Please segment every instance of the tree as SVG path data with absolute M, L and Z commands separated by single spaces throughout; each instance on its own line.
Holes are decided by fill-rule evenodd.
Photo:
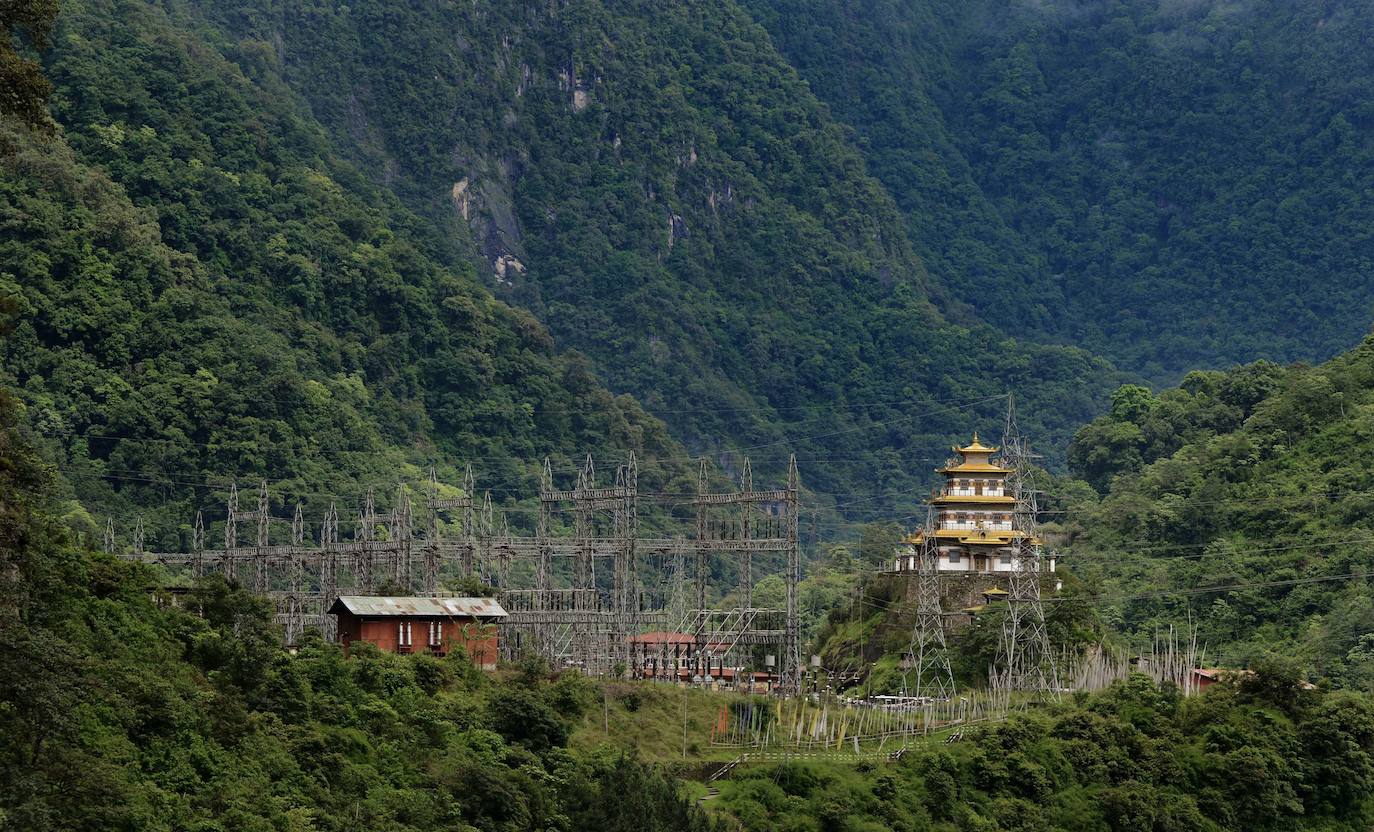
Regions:
M 0 4 L 0 115 L 13 116 L 30 126 L 46 132 L 51 131 L 52 123 L 46 109 L 46 102 L 52 86 L 43 74 L 41 65 L 35 60 L 21 54 L 15 47 L 15 40 L 22 39 L 34 50 L 42 51 L 50 45 L 49 37 L 58 11 L 58 0 L 3 0 Z
M 1344 693 L 1333 694 L 1314 709 L 1299 728 L 1309 765 L 1306 780 L 1311 793 L 1307 800 L 1309 807 L 1317 813 L 1328 813 L 1341 817 L 1350 817 L 1361 811 L 1363 801 L 1374 789 L 1374 705 L 1366 698 Z
M 495 695 L 488 703 L 488 716 L 493 729 L 510 741 L 523 745 L 533 751 L 544 751 L 564 743 L 567 737 L 568 727 L 538 692 L 523 688 L 512 688 Z

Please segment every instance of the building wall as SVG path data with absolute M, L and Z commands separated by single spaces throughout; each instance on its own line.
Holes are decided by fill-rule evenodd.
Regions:
M 1014 572 L 1018 567 L 1018 559 L 1012 558 L 1005 563 L 997 547 L 982 547 L 983 558 L 982 568 L 978 568 L 977 548 L 961 547 L 958 561 L 951 563 L 949 550 L 953 548 L 948 546 L 942 549 L 937 560 L 937 570 L 941 573 L 970 573 L 981 574 Z M 918 571 L 919 565 L 913 546 L 900 547 L 891 562 L 891 571 L 906 572 Z M 1057 570 L 1056 558 L 1044 556 L 1045 569 L 1051 573 Z
M 485 670 L 495 669 L 499 653 L 498 625 L 478 621 L 472 618 L 387 617 L 361 618 L 349 615 L 339 615 L 339 638 L 346 650 L 352 641 L 365 641 L 386 652 L 399 653 L 433 652 L 446 653 L 462 647 L 474 664 Z M 443 630 L 441 646 L 433 647 L 429 644 L 431 622 L 442 623 Z M 410 644 L 404 647 L 400 642 L 400 626 L 404 621 L 410 624 Z

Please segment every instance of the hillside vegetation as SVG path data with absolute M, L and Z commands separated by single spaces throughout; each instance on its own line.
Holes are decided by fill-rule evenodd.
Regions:
M 538 667 L 497 679 L 476 670 L 460 653 L 440 660 L 425 656 L 402 657 L 361 649 L 345 660 L 340 647 L 309 639 L 293 656 L 284 652 L 268 605 L 216 578 L 201 584 L 182 609 L 166 605 L 153 570 L 79 548 L 54 513 L 48 473 L 14 432 L 14 402 L 0 397 L 0 672 L 0 830 L 91 830 L 292 830 L 438 830 L 498 832 L 601 829 L 673 832 L 708 829 L 705 819 L 678 795 L 676 783 L 619 750 L 570 751 L 566 744 L 580 714 L 600 703 L 591 684 L 572 673 L 552 683 Z
M 1068 451 L 1069 475 L 1037 474 L 1044 536 L 1057 557 L 1064 588 L 1045 603 L 1051 641 L 1072 650 L 1100 643 L 1139 652 L 1174 628 L 1186 641 L 1194 626 L 1206 663 L 1241 668 L 1278 654 L 1291 658 L 1307 679 L 1374 692 L 1374 574 L 1367 554 L 1374 537 L 1374 344 L 1373 336 L 1356 348 L 1320 366 L 1281 366 L 1266 362 L 1188 374 L 1179 386 L 1156 394 L 1132 384 L 1116 390 L 1110 411 L 1080 429 Z M 910 644 L 915 597 L 908 580 L 872 575 L 863 579 L 863 593 L 831 609 L 813 647 L 833 669 L 848 664 L 873 675 L 866 684 L 876 692 L 896 692 L 903 682 L 898 663 Z M 963 684 L 980 685 L 994 656 L 1005 604 L 994 604 L 969 627 L 953 631 L 954 669 Z
M 1174 381 L 1191 369 L 1256 360 L 1324 360 L 1356 343 L 1374 313 L 1370 178 L 1374 155 L 1370 128 L 1372 6 L 1365 0 L 1212 2 L 981 0 L 966 3 L 803 0 L 742 0 L 838 120 L 852 127 L 871 173 L 883 183 L 905 215 L 911 238 L 933 279 L 1009 332 L 1079 345 L 1149 378 Z
M 695 453 L 746 448 L 762 471 L 779 473 L 790 450 L 799 452 L 807 485 L 841 504 L 864 497 L 867 510 L 896 505 L 902 492 L 921 487 L 952 436 L 1000 417 L 1007 389 L 1018 391 L 1029 429 L 1052 455 L 1061 453 L 1073 425 L 1096 410 L 1116 380 L 1107 364 L 1081 351 L 1021 344 L 971 316 L 949 324 L 895 206 L 839 126 L 744 11 L 730 0 L 706 3 L 580 2 L 564 6 L 493 0 L 473 4 L 361 2 L 342 7 L 248 1 L 184 4 L 183 19 L 263 88 L 289 87 L 342 151 L 469 254 L 494 292 L 539 316 L 560 345 L 587 353 L 607 386 L 633 394 Z
M 1374 790 L 1374 710 L 1366 696 L 1302 691 L 1294 678 L 1275 666 L 1245 683 L 1186 701 L 1138 676 L 1105 692 L 1043 714 L 1017 716 L 1004 726 L 970 731 L 971 742 L 916 748 L 895 765 L 832 767 L 799 763 L 743 771 L 723 784 L 719 808 L 752 832 L 843 830 L 847 832 L 974 832 L 1065 830 L 1101 832 L 1219 832 L 1223 830 L 1360 830 L 1368 827 Z
M 165 605 L 152 570 L 75 547 L 48 491 L 49 476 L 14 428 L 13 401 L 0 403 L 0 748 L 0 830 L 281 830 L 410 829 L 500 832 L 531 829 L 690 832 L 712 829 L 803 830 L 1235 830 L 1367 828 L 1374 777 L 1374 705 L 1360 695 L 1305 690 L 1288 666 L 1262 666 L 1256 675 L 1187 702 L 1139 677 L 1099 695 L 971 735 L 973 742 L 913 749 L 899 764 L 850 767 L 800 764 L 738 769 L 706 816 L 687 802 L 674 781 L 616 747 L 640 742 L 661 757 L 676 757 L 676 725 L 688 718 L 693 738 L 700 738 L 712 698 L 633 683 L 601 688 L 571 673 L 551 682 L 537 665 L 509 669 L 494 677 L 477 672 L 463 657 L 391 656 L 360 648 L 346 660 L 338 647 L 309 639 L 294 655 L 283 652 L 264 605 L 216 578 L 202 583 L 181 608 Z M 598 741 L 602 719 L 616 731 Z
M 1369 524 L 1374 500 L 1374 339 L 1366 339 L 1359 347 L 1321 366 L 1283 368 L 1262 364 L 1188 375 L 1179 388 L 1152 395 L 1142 388 L 1124 387 L 1115 395 L 1111 412 L 1081 429 L 1069 453 L 1074 470 L 1105 491 L 1100 500 L 1072 484 L 1061 484 L 1065 564 L 1097 586 L 1110 624 L 1140 641 L 1158 628 L 1194 620 L 1213 660 L 1241 665 L 1273 650 L 1294 656 L 1316 674 L 1350 687 L 1374 689 L 1374 609 L 1368 553 L 1374 531 Z
M 576 832 L 873 832 L 1367 830 L 1374 824 L 1374 528 L 1374 336 L 1326 363 L 1183 371 L 1243 359 L 1328 359 L 1369 326 L 1370 20 L 1364 0 L 1312 3 L 991 2 L 839 5 L 811 0 L 356 1 L 65 0 L 34 0 L 0 5 L 0 830 Z M 1059 550 L 1066 589 L 1045 601 L 1054 644 L 1139 649 L 1166 628 L 1195 625 L 1210 662 L 1253 667 L 1192 699 L 1137 676 L 939 744 L 917 743 L 895 764 L 741 766 L 704 810 L 676 775 L 699 775 L 737 753 L 707 739 L 715 715 L 738 697 L 623 680 L 593 681 L 530 660 L 482 674 L 462 656 L 389 655 L 359 644 L 350 657 L 312 632 L 285 651 L 269 603 L 214 575 L 172 597 L 163 570 L 97 552 L 104 515 L 147 517 L 148 549 L 186 549 L 197 507 L 214 520 L 231 480 L 274 479 L 274 500 L 350 511 L 366 484 L 457 482 L 467 461 L 503 508 L 534 488 L 544 456 L 567 478 L 587 451 L 609 461 L 637 451 L 644 488 L 689 494 L 695 455 L 758 457 L 761 482 L 801 455 L 811 539 L 859 538 L 811 562 L 799 593 L 803 633 L 828 670 L 896 691 L 912 622 L 906 578 L 860 574 L 886 559 L 950 437 L 997 424 L 1014 389 L 1025 429 L 1046 451 L 1044 537 Z M 961 686 L 985 679 L 1002 613 L 996 603 L 951 639 Z M 784 582 L 762 558 L 754 600 L 780 606 Z M 1130 383 L 1101 354 L 1147 379 L 1183 378 L 1161 393 Z
M 0 379 L 15 389 L 48 457 L 56 462 L 67 493 L 88 509 L 127 518 L 139 509 L 147 515 L 151 545 L 185 546 L 194 508 L 219 506 L 230 478 L 274 479 L 274 498 L 316 506 L 336 494 L 346 514 L 364 485 L 425 481 L 431 463 L 449 483 L 461 482 L 461 464 L 471 462 L 497 497 L 534 486 L 543 455 L 552 455 L 560 475 L 570 476 L 588 451 L 616 460 L 637 449 L 647 483 L 659 483 L 688 464 L 664 427 L 630 399 L 607 393 L 585 358 L 557 351 L 547 330 L 527 314 L 495 300 L 422 222 L 333 153 L 321 131 L 283 100 L 258 87 L 147 3 L 66 2 L 48 61 L 61 137 L 45 139 L 0 126 L 0 287 L 10 332 L 0 345 Z

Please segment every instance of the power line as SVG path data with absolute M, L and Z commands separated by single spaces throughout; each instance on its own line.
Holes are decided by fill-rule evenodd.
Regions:
M 1242 504 L 1261 504 L 1277 502 L 1323 499 L 1346 496 L 1374 496 L 1374 490 L 1352 489 L 1250 497 L 1233 497 L 1202 500 L 1194 499 L 1185 495 L 1168 493 L 1146 498 L 1154 500 L 1174 496 L 1184 500 L 1187 507 L 1209 505 Z M 1039 515 L 1063 515 L 1092 514 L 1104 508 L 1104 502 L 1092 505 L 1065 509 L 1040 509 Z M 913 498 L 917 496 L 901 490 L 900 492 L 873 492 L 863 495 L 870 499 L 898 498 Z M 857 509 L 858 513 L 887 513 L 883 508 Z M 1062 492 L 1040 491 L 1041 496 L 1069 496 Z M 1271 480 L 1259 480 L 1251 484 L 1263 484 Z M 854 504 L 865 501 L 857 499 Z
M 1374 577 L 1374 570 L 1289 579 L 1234 582 L 1227 584 L 1156 590 L 1138 593 L 1104 594 L 1106 593 L 1051 597 L 1044 600 L 1056 603 L 1082 603 L 1094 606 L 1133 600 L 1146 600 L 1177 595 L 1196 595 L 1232 592 L 1245 589 L 1288 586 L 1340 581 Z M 866 603 L 871 606 L 879 606 L 890 611 L 898 611 L 914 606 L 910 601 L 882 601 L 870 598 Z
M 1110 603 L 1133 600 L 1144 600 L 1175 595 L 1192 595 L 1219 592 L 1231 592 L 1243 589 L 1290 586 L 1374 577 L 1374 570 L 1342 574 L 1278 580 L 1239 582 L 1225 585 L 1158 590 L 1142 593 L 1111 595 L 1102 594 L 1086 596 L 1095 602 L 1106 602 Z M 1078 601 L 1081 597 L 1052 599 L 1059 602 Z
M 836 402 L 793 405 L 780 405 L 762 404 L 689 408 L 659 408 L 646 404 L 642 399 L 632 396 L 632 400 L 648 415 L 670 414 L 674 415 L 704 413 L 746 413 L 758 416 L 766 416 L 776 412 L 858 410 L 881 407 L 893 407 L 913 405 L 941 404 L 966 400 L 964 396 L 941 398 L 926 397 L 866 402 L 840 403 Z M 577 408 L 550 407 L 531 402 L 520 402 L 529 406 L 532 413 L 548 415 L 594 415 L 607 413 L 622 395 L 607 391 L 610 399 L 608 406 Z M 293 406 L 302 402 L 306 396 L 288 397 L 255 393 L 251 398 L 253 403 Z M 395 395 L 384 389 L 376 392 L 386 393 L 399 402 L 423 400 L 423 396 L 404 397 Z M 1006 394 L 997 394 L 991 398 L 1002 398 Z
M 827 433 L 781 441 L 729 449 L 731 453 L 736 453 L 829 437 L 846 433 L 880 427 L 899 422 L 912 420 L 935 413 L 960 409 L 996 399 L 1003 398 L 1005 394 L 966 401 L 963 403 L 862 426 Z M 115 475 L 88 472 L 86 476 L 99 476 L 110 479 L 120 479 L 172 485 L 204 486 L 208 484 L 200 481 L 176 481 L 165 477 L 129 476 L 122 477 Z M 692 455 L 679 455 L 670 457 L 646 458 L 641 461 L 641 465 L 653 463 L 696 461 L 702 457 Z M 528 463 L 526 458 L 509 457 L 487 457 L 488 462 L 493 459 L 512 460 Z M 218 447 L 218 445 L 210 443 L 189 443 L 204 447 Z M 225 480 L 227 485 L 235 481 L 233 478 Z M 263 447 L 254 443 L 253 447 L 258 448 Z M 291 444 L 293 449 L 298 446 Z
M 1242 551 L 1234 553 L 1209 553 L 1204 551 L 1191 554 L 1163 557 L 1120 557 L 1105 551 L 1086 552 L 1082 553 L 1062 552 L 1055 555 L 1056 560 L 1075 560 L 1080 558 L 1099 561 L 1105 564 L 1116 563 L 1166 563 L 1195 558 L 1228 556 L 1234 554 L 1241 555 L 1270 552 L 1286 551 L 1371 542 L 1371 536 L 1356 539 L 1342 540 L 1321 540 L 1307 543 L 1264 547 L 1247 547 Z M 1205 544 L 1199 544 L 1189 548 L 1205 548 L 1218 542 L 1229 543 L 1224 540 L 1214 540 Z
M 73 478 L 138 482 L 199 488 L 227 487 L 237 480 L 227 479 L 218 484 L 210 480 L 178 479 L 132 469 L 113 469 L 119 471 L 132 471 L 128 475 L 55 466 L 55 469 Z M 1139 539 L 1122 541 L 1114 545 L 1113 549 L 1126 554 L 1153 552 L 1180 551 L 1206 548 L 1219 541 L 1226 542 L 1224 537 L 1198 543 L 1158 544 Z M 1368 495 L 1374 492 L 1353 490 L 1345 492 L 1327 492 L 1315 494 L 1259 498 L 1255 500 L 1235 499 L 1235 503 L 1257 503 L 1349 495 Z M 818 528 L 841 531 L 852 531 L 866 525 L 859 521 L 839 520 L 813 524 Z M 515 497 L 519 494 L 512 489 L 521 484 L 517 482 L 502 482 L 481 490 L 499 497 Z M 297 497 L 322 497 L 339 500 L 351 500 L 359 497 L 361 491 L 356 494 L 342 494 L 331 492 L 302 491 L 292 493 Z M 1098 558 L 1098 553 L 1075 552 L 1070 549 L 1057 553 L 1058 559 Z M 842 510 L 845 504 L 830 505 L 818 502 L 808 506 L 813 510 Z M 534 512 L 535 508 L 506 505 L 503 510 L 509 512 Z M 668 492 L 665 496 L 677 496 L 689 501 L 691 494 L 687 492 Z M 916 519 L 915 514 L 892 517 L 893 521 Z M 1121 561 L 1120 554 L 1102 554 L 1102 558 L 1111 557 Z M 1271 549 L 1252 549 L 1249 551 L 1267 551 Z M 1142 544 L 1122 550 L 1120 547 Z M 686 506 L 686 502 L 676 507 Z

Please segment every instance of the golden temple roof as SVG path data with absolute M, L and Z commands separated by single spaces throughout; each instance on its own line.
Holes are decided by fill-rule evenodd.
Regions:
M 953 473 L 1010 473 L 1010 469 L 994 464 L 987 458 L 992 454 L 997 452 L 1000 448 L 983 445 L 975 432 L 971 443 L 963 447 L 953 447 L 952 450 L 961 455 L 962 461 L 936 469 L 938 473 L 948 474 Z
M 989 454 L 997 452 L 1000 448 L 985 446 L 980 441 L 977 433 L 975 430 L 971 444 L 963 447 L 954 447 L 953 449 L 958 453 L 966 455 L 976 453 L 984 453 Z
M 938 529 L 933 532 L 933 537 L 940 541 L 954 540 L 962 544 L 985 545 L 1005 545 L 1011 543 L 1014 539 L 1026 537 L 1026 533 L 1020 530 L 954 529 Z M 903 544 L 918 545 L 925 541 L 925 530 L 919 530 L 902 540 Z M 1040 543 L 1038 539 L 1032 538 L 1032 543 Z

